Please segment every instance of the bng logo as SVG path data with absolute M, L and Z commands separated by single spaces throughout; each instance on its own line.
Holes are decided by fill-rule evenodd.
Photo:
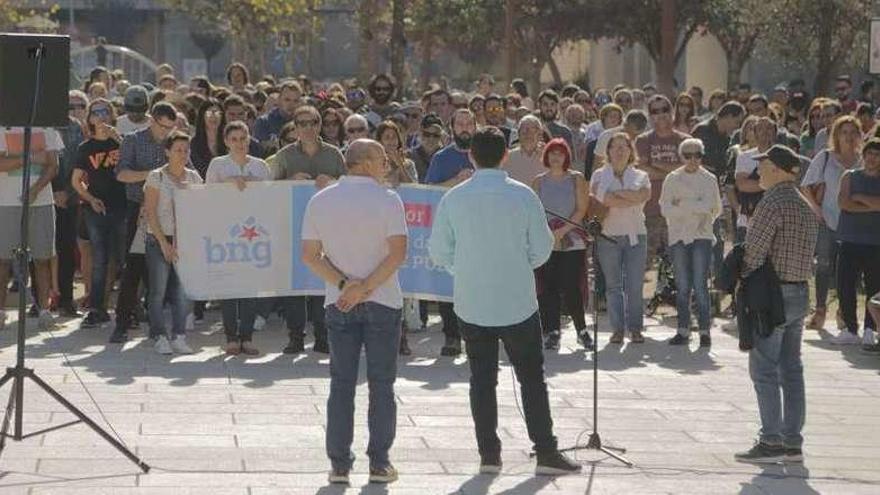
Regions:
M 223 242 L 216 242 L 209 236 L 203 236 L 205 256 L 208 264 L 242 263 L 251 264 L 258 268 L 265 268 L 271 265 L 272 261 L 271 252 L 271 241 L 269 233 L 266 229 L 257 223 L 254 217 L 249 217 L 244 222 L 232 225 L 228 231 L 228 239 Z

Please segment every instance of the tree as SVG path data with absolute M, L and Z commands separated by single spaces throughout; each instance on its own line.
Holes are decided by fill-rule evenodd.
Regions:
M 407 0 L 392 0 L 392 19 L 390 41 L 391 54 L 390 52 L 391 72 L 397 83 L 400 88 L 406 88 L 405 52 L 407 42 L 405 34 L 405 21 L 407 5 Z
M 212 26 L 229 37 L 233 41 L 235 54 L 251 62 L 252 67 L 258 72 L 265 72 L 265 48 L 270 45 L 274 35 L 281 31 L 291 31 L 297 35 L 315 28 L 316 22 L 303 22 L 304 17 L 311 18 L 314 1 L 306 0 L 162 0 L 168 7 L 191 16 L 201 26 Z
M 23 0 L 0 0 L 0 31 L 23 31 L 32 32 L 53 33 L 57 31 L 58 25 L 51 17 L 54 13 L 58 11 L 58 6 L 47 2 L 44 9 L 33 8 L 33 2 L 27 2 Z
M 708 8 L 712 0 L 611 0 L 605 4 L 605 9 L 614 20 L 614 27 L 618 33 L 618 37 L 625 43 L 642 45 L 655 64 L 655 71 L 659 89 L 665 93 L 671 93 L 674 72 L 685 51 L 692 36 L 708 21 L 709 13 Z M 664 27 L 664 19 L 668 21 Z
M 872 16 L 872 0 L 783 0 L 781 17 L 774 22 L 773 28 L 769 33 L 770 49 L 784 61 L 801 65 L 810 58 L 815 69 L 814 91 L 817 95 L 827 94 L 830 82 L 845 68 L 863 65 L 867 59 L 868 33 L 870 20 Z
M 726 54 L 728 69 L 728 88 L 735 88 L 739 83 L 742 70 L 752 56 L 757 44 L 778 21 L 781 14 L 782 0 L 716 0 L 711 4 L 708 23 L 708 31 L 715 35 Z M 755 14 L 761 12 L 760 16 Z

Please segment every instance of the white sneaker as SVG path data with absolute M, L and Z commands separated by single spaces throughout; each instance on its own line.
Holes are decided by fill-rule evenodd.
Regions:
M 837 345 L 856 345 L 861 343 L 861 341 L 857 334 L 852 333 L 846 330 L 841 330 L 838 334 L 831 339 L 831 343 Z
M 875 334 L 874 330 L 869 328 L 865 328 L 863 332 L 862 343 L 865 346 L 873 346 L 875 343 Z
M 44 310 L 40 310 L 38 318 L 38 327 L 42 330 L 46 330 L 52 327 L 54 323 L 54 318 L 52 314 L 47 310 L 43 309 Z
M 193 313 L 189 313 L 186 318 L 185 326 L 185 330 L 190 331 L 194 330 L 195 322 L 195 318 Z
M 176 353 L 181 354 L 192 354 L 195 352 L 187 345 L 186 340 L 184 335 L 178 335 L 171 341 L 170 346 L 172 350 Z
M 173 354 L 172 348 L 166 336 L 163 335 L 158 337 L 154 346 L 157 353 L 164 355 L 168 355 Z
M 266 324 L 266 319 L 258 314 L 255 319 L 253 327 L 254 327 L 254 331 L 258 331 L 263 329 Z

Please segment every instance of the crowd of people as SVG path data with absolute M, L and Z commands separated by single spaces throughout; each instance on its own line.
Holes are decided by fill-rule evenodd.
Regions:
M 487 124 L 501 128 L 511 153 L 504 167 L 510 177 L 532 187 L 545 206 L 557 243 L 550 261 L 536 271 L 546 349 L 558 348 L 562 320 L 570 318 L 584 347 L 593 345 L 583 318 L 590 264 L 607 306 L 615 342 L 643 342 L 643 281 L 658 259 L 672 266 L 679 331 L 669 344 L 687 344 L 694 308 L 701 346 L 711 346 L 711 279 L 720 272 L 726 246 L 743 241 L 761 194 L 754 157 L 776 144 L 786 145 L 806 160 L 800 190 L 822 223 L 815 251 L 815 291 L 810 328 L 824 328 L 830 289 L 835 288 L 839 299 L 837 344 L 859 344 L 876 354 L 875 322 L 869 310 L 860 328 L 856 311 L 859 289 L 870 296 L 880 291 L 880 266 L 869 253 L 878 244 L 876 198 L 874 153 L 868 143 L 877 133 L 872 85 L 866 81 L 857 100 L 849 76 L 836 78 L 834 98 L 808 96 L 800 80 L 776 87 L 769 97 L 743 85 L 733 92 L 714 90 L 705 100 L 702 88 L 694 87 L 669 100 L 652 86 L 590 90 L 573 85 L 542 91 L 533 99 L 521 80 L 514 80 L 506 93 L 486 74 L 467 91 L 433 85 L 416 100 L 404 99 L 412 88 L 399 88 L 390 76 L 378 73 L 363 88 L 354 83 L 315 84 L 305 76 L 277 81 L 270 75 L 254 82 L 244 64 L 232 63 L 223 86 L 197 76 L 183 85 L 168 64 L 158 68 L 155 85 L 145 81 L 131 85 L 122 72 L 96 67 L 82 89 L 70 91 L 68 127 L 38 130 L 33 161 L 40 167 L 32 183 L 34 303 L 30 311 L 46 326 L 54 316 L 75 317 L 85 310 L 84 328 L 109 323 L 108 290 L 117 284 L 114 343 L 126 341 L 128 328 L 148 319 L 159 352 L 188 352 L 184 331 L 203 319 L 207 301 L 188 303 L 175 276 L 173 189 L 190 183 L 232 181 L 245 188 L 248 180 L 310 179 L 322 188 L 345 174 L 343 155 L 350 141 L 373 136 L 389 156 L 388 186 L 417 182 L 450 188 L 468 179 L 474 171 L 467 153 L 472 135 Z M 284 317 L 291 336 L 284 352 L 303 352 L 305 327 L 314 327 L 314 351 L 328 352 L 321 297 L 296 297 L 283 300 L 220 301 L 230 352 L 256 353 L 250 337 L 276 309 Z M 3 193 L 0 221 L 11 233 L 21 210 L 16 175 L 0 176 Z M 440 354 L 451 356 L 461 353 L 461 337 L 452 303 L 439 303 L 445 341 Z M 600 217 L 605 233 L 618 242 L 598 240 L 596 261 L 587 256 L 588 238 L 575 225 L 591 217 Z M 0 296 L 5 296 L 17 237 L 9 235 L 0 247 Z M 2 171 L 13 172 L 21 165 L 14 149 L 21 139 L 14 129 L 5 129 L 0 144 L 6 148 Z M 160 306 L 151 308 L 145 293 L 174 304 L 171 335 L 167 335 Z M 425 325 L 428 304 L 408 304 L 407 328 Z M 73 301 L 73 279 L 78 269 L 86 288 L 85 300 Z M 410 353 L 404 332 L 400 352 Z
M 290 336 L 283 353 L 304 353 L 307 325 L 314 330 L 313 351 L 346 363 L 360 346 L 327 328 L 383 327 L 394 353 L 410 354 L 406 333 L 427 326 L 429 305 L 422 300 L 397 303 L 399 288 L 389 282 L 406 253 L 406 224 L 376 224 L 377 240 L 363 239 L 362 254 L 344 246 L 344 227 L 353 221 L 341 206 L 359 200 L 397 219 L 399 204 L 384 193 L 408 182 L 450 188 L 435 219 L 430 251 L 437 264 L 455 268 L 455 301 L 437 303 L 445 339 L 440 355 L 457 356 L 465 339 L 477 390 L 487 394 L 497 369 L 497 339 L 501 337 L 511 357 L 537 333 L 540 348 L 556 350 L 568 317 L 584 349 L 595 347 L 584 318 L 589 286 L 597 284 L 610 320 L 612 344 L 643 343 L 645 275 L 658 263 L 673 266 L 677 331 L 668 344 L 687 345 L 691 339 L 693 310 L 701 347 L 710 347 L 713 313 L 710 282 L 721 275 L 730 245 L 746 242 L 742 273 L 757 272 L 765 260 L 771 260 L 787 308 L 780 328 L 798 329 L 807 311 L 807 277 L 816 279 L 809 327 L 824 329 L 831 288 L 839 298 L 837 345 L 862 344 L 865 352 L 880 354 L 876 333 L 880 308 L 880 138 L 872 85 L 867 81 L 856 98 L 848 75 L 835 79 L 835 97 L 809 97 L 801 80 L 778 86 L 767 96 L 743 84 L 734 91 L 713 90 L 707 98 L 698 86 L 669 99 L 650 84 L 637 88 L 546 88 L 533 97 L 520 79 L 501 89 L 490 74 L 461 90 L 435 84 L 416 97 L 387 74 L 377 74 L 362 87 L 354 82 L 313 83 L 308 77 L 253 80 L 246 65 L 230 64 L 222 85 L 201 76 L 182 83 L 167 63 L 158 69 L 155 82 L 129 83 L 122 72 L 96 66 L 83 87 L 69 92 L 69 126 L 35 129 L 32 158 L 34 169 L 29 197 L 22 199 L 18 174 L 22 166 L 22 129 L 0 128 L 0 301 L 5 301 L 10 280 L 18 290 L 28 290 L 13 261 L 22 205 L 31 210 L 32 315 L 44 329 L 57 317 L 82 319 L 83 329 L 110 323 L 110 291 L 118 285 L 110 343 L 125 343 L 130 329 L 148 320 L 150 337 L 159 354 L 192 353 L 185 336 L 212 305 L 221 307 L 227 355 L 259 355 L 253 336 L 276 311 L 284 318 Z M 305 263 L 328 283 L 327 296 L 190 302 L 176 273 L 174 191 L 192 184 L 227 182 L 242 190 L 252 181 L 313 180 L 320 192 L 308 207 L 303 234 Z M 500 464 L 491 403 L 481 401 L 475 416 L 483 459 L 490 468 Z M 569 460 L 556 456 L 548 410 L 528 414 L 542 430 L 534 440 L 549 463 L 571 472 Z M 331 402 L 343 410 L 352 397 L 358 369 L 336 366 Z M 335 471 L 348 475 L 347 424 L 328 425 Z M 514 365 L 528 378 L 522 394 L 540 403 L 547 390 L 530 354 Z M 784 455 L 777 431 L 743 459 Z M 780 363 L 755 358 L 753 376 L 761 403 L 761 387 Z M 391 480 L 386 446 L 375 446 L 381 459 L 376 479 Z M 594 240 L 579 226 L 596 217 L 605 237 Z M 766 355 L 785 353 L 785 341 L 763 340 Z M 73 300 L 75 272 L 80 271 L 86 297 Z M 517 231 L 536 234 L 524 253 Z M 858 294 L 866 297 L 866 313 L 859 324 Z M 787 427 L 799 452 L 800 426 Z M 510 293 L 500 287 L 529 287 L 536 292 Z M 334 252 L 351 267 L 327 264 Z M 734 298 L 728 311 L 734 314 L 747 304 Z M 515 218 L 520 206 L 538 217 Z M 388 356 L 372 355 L 379 362 L 392 369 Z M 384 310 L 406 308 L 402 319 Z M 543 253 L 543 231 L 551 233 Z M 365 214 L 358 225 L 376 220 Z M 0 307 L 0 329 L 7 315 Z

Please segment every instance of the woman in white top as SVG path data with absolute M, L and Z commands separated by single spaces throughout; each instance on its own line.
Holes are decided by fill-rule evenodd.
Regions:
M 247 154 L 250 138 L 248 127 L 243 121 L 233 121 L 224 127 L 224 138 L 229 154 L 214 158 L 209 165 L 206 175 L 206 183 L 233 183 L 241 191 L 245 190 L 248 182 L 270 180 L 270 171 L 265 161 Z M 236 355 L 243 353 L 247 355 L 258 355 L 260 351 L 251 345 L 257 309 L 257 299 L 223 299 L 221 306 L 227 343 L 225 349 L 227 354 Z
M 186 167 L 190 154 L 190 135 L 174 130 L 166 139 L 165 146 L 168 163 L 148 174 L 144 187 L 144 211 L 146 222 L 145 252 L 149 287 L 149 310 L 150 337 L 155 340 L 155 350 L 161 354 L 181 353 L 188 354 L 193 352 L 185 342 L 185 327 L 191 304 L 182 287 L 174 265 L 177 260 L 176 244 L 174 238 L 176 226 L 174 203 L 174 192 L 191 184 L 202 184 L 202 179 L 197 171 Z M 172 317 L 172 340 L 167 338 L 163 311 L 166 299 L 170 301 Z
M 632 343 L 643 343 L 643 287 L 647 256 L 646 236 L 647 232 L 643 207 L 650 197 L 651 187 L 648 174 L 635 168 L 636 154 L 632 139 L 625 132 L 619 132 L 610 139 L 607 147 L 608 163 L 594 172 L 590 182 L 592 199 L 600 205 L 605 212 L 602 216 L 603 233 L 615 240 L 615 244 L 599 237 L 597 243 L 598 257 L 606 283 L 606 295 L 609 317 L 613 332 L 610 342 L 616 344 L 622 343 L 625 331 L 629 331 Z
M 696 300 L 698 326 L 700 333 L 700 347 L 709 347 L 711 343 L 709 332 L 711 324 L 710 299 L 708 284 L 712 247 L 715 241 L 713 223 L 721 212 L 721 199 L 716 177 L 701 165 L 705 151 L 703 143 L 698 139 L 688 138 L 679 145 L 679 152 L 683 165 L 669 174 L 664 181 L 659 201 L 661 212 L 666 220 L 668 228 L 668 242 L 672 259 L 676 289 L 676 301 L 678 320 L 678 333 L 668 342 L 673 345 L 681 345 L 689 342 L 690 326 L 690 304 L 692 291 Z

